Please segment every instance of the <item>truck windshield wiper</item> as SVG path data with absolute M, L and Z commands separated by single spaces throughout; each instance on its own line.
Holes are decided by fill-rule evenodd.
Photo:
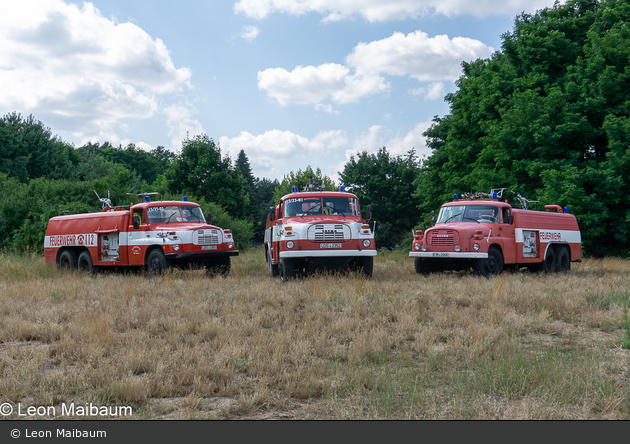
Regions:
M 446 223 L 452 219 L 461 215 L 463 213 L 458 213 L 454 215 L 453 215 L 445 220 L 443 223 Z
M 476 219 L 468 217 L 463 217 L 463 219 L 466 219 L 477 222 L 477 223 L 481 223 Z

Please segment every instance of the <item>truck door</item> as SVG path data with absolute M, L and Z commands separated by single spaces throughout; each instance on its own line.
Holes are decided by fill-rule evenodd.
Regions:
M 144 266 L 144 259 L 147 248 L 147 242 L 146 233 L 148 230 L 148 220 L 146 216 L 146 212 L 142 209 L 134 209 L 132 216 L 130 219 L 128 229 L 128 256 L 129 265 L 136 266 Z M 139 220 L 139 225 L 137 229 L 133 226 L 133 215 L 137 215 Z
M 502 238 L 504 262 L 507 264 L 514 264 L 516 261 L 515 231 L 513 223 L 513 218 L 510 208 L 502 208 L 499 217 L 498 235 Z

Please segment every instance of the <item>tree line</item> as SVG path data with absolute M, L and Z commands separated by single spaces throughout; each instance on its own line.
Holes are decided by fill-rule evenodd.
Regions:
M 630 252 L 630 118 L 630 3 L 620 0 L 571 0 L 534 13 L 517 15 L 512 30 L 502 35 L 502 46 L 491 58 L 462 63 L 463 74 L 457 82 L 457 91 L 445 96 L 451 111 L 443 117 L 435 116 L 431 127 L 424 134 L 432 154 L 420 160 L 413 149 L 403 155 L 393 155 L 384 147 L 354 155 L 339 173 L 340 184 L 311 166 L 286 173 L 282 181 L 254 177 L 246 153 L 241 149 L 235 161 L 224 155 L 213 139 L 203 134 L 184 139 L 180 153 L 173 153 L 161 146 L 146 152 L 131 144 L 126 147 L 92 143 L 76 148 L 53 136 L 51 130 L 31 115 L 25 118 L 14 112 L 0 118 L 0 229 L 6 235 L 0 239 L 0 249 L 41 251 L 47 220 L 65 210 L 79 212 L 101 210 L 93 190 L 105 195 L 109 189 L 113 203 L 129 203 L 128 193 L 159 191 L 164 199 L 180 199 L 184 194 L 213 214 L 216 225 L 231 229 L 241 247 L 262 241 L 267 210 L 295 186 L 302 190 L 311 177 L 327 189 L 336 191 L 341 184 L 359 197 L 362 207 L 372 205 L 377 247 L 409 246 L 413 230 L 430 227 L 430 212 L 459 193 L 507 187 L 538 203 L 529 208 L 542 209 L 544 204 L 561 204 L 577 216 L 582 232 L 584 253 L 595 256 L 628 256 Z

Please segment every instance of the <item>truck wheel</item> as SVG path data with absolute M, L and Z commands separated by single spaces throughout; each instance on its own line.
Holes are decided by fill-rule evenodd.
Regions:
M 226 276 L 230 273 L 231 267 L 231 261 L 229 256 L 221 258 L 220 258 L 217 263 L 217 270 L 219 274 L 225 277 Z
M 270 250 L 268 250 L 267 259 L 268 271 L 270 275 L 270 276 L 274 277 L 279 275 L 278 264 L 273 264 L 273 263 Z
M 94 270 L 92 259 L 89 251 L 83 251 L 79 256 L 77 262 L 77 267 L 79 271 L 88 274 L 92 274 Z
M 567 247 L 560 247 L 558 251 L 557 260 L 557 271 L 562 273 L 567 272 L 570 268 L 570 256 Z
M 75 270 L 77 266 L 77 262 L 76 253 L 71 250 L 66 250 L 61 253 L 59 260 L 59 267 L 62 271 L 66 270 L 71 271 Z
M 160 249 L 153 249 L 149 254 L 147 260 L 147 270 L 150 276 L 155 276 L 161 274 L 167 269 L 167 263 L 163 251 Z
M 429 275 L 430 271 L 430 267 L 427 266 L 427 261 L 423 260 L 420 258 L 416 257 L 415 259 L 414 257 L 414 266 L 416 273 L 424 275 Z
M 282 282 L 286 282 L 290 280 L 295 278 L 295 265 L 293 259 L 283 259 L 279 262 L 282 268 L 282 272 L 281 276 L 282 278 Z
M 363 272 L 364 276 L 369 277 L 371 277 L 373 273 L 373 257 L 369 256 L 371 257 L 364 257 L 363 260 Z
M 503 270 L 503 257 L 501 252 L 496 248 L 490 248 L 488 252 L 488 257 L 484 259 L 479 259 L 477 263 L 477 271 L 485 277 L 489 277 L 499 275 Z
M 542 264 L 542 270 L 546 273 L 551 273 L 556 271 L 556 255 L 554 249 L 550 246 L 547 251 L 545 258 Z

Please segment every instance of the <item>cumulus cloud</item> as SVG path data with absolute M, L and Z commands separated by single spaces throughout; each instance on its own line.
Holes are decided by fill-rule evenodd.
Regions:
M 348 0 L 239 0 L 234 5 L 234 13 L 242 13 L 254 19 L 262 19 L 273 13 L 280 13 L 298 16 L 310 13 L 321 14 L 323 23 L 334 22 L 359 16 L 370 22 L 383 22 L 395 20 L 414 19 L 429 15 L 444 15 L 450 17 L 464 15 L 472 15 L 478 17 L 484 17 L 498 15 L 506 15 L 510 17 L 523 11 L 534 12 L 538 9 L 553 6 L 555 0 L 480 0 L 473 2 L 466 0 L 366 0 L 362 1 Z
M 298 66 L 291 71 L 281 68 L 271 68 L 258 72 L 258 88 L 265 91 L 270 98 L 274 99 L 282 106 L 293 104 L 314 105 L 316 109 L 332 112 L 332 106 L 327 101 L 341 104 L 356 102 L 365 97 L 376 94 L 389 92 L 392 86 L 382 75 L 407 76 L 422 82 L 435 82 L 422 92 L 428 100 L 433 100 L 441 93 L 439 81 L 455 81 L 461 74 L 461 62 L 490 57 L 494 49 L 477 40 L 460 37 L 450 38 L 445 35 L 430 37 L 424 32 L 416 31 L 406 35 L 398 32 L 387 38 L 369 43 L 359 43 L 345 59 L 346 65 L 328 63 L 317 66 Z
M 191 74 L 189 68 L 175 68 L 165 44 L 159 39 L 153 39 L 142 29 L 131 23 L 118 23 L 103 17 L 92 3 L 83 3 L 82 7 L 58 0 L 22 0 L 18 2 L 1 2 L 0 7 L 0 85 L 0 108 L 31 113 L 78 138 L 81 143 L 98 138 L 102 141 L 126 140 L 117 134 L 125 131 L 124 120 L 132 118 L 146 119 L 160 111 L 160 99 L 166 95 L 179 93 L 190 86 Z
M 260 34 L 260 30 L 257 27 L 253 26 L 243 26 L 243 27 L 240 33 L 239 32 L 239 37 L 251 42 L 252 41 Z
M 218 141 L 223 151 L 231 153 L 234 158 L 240 150 L 245 150 L 253 170 L 260 171 L 259 176 L 270 177 L 276 175 L 287 162 L 305 156 L 311 156 L 325 155 L 336 148 L 346 145 L 347 139 L 344 131 L 339 130 L 323 131 L 319 132 L 315 138 L 311 139 L 295 134 L 290 131 L 283 131 L 275 129 L 258 135 L 253 135 L 245 130 L 237 136 L 231 139 L 223 135 Z
M 419 96 L 423 96 L 426 101 L 432 101 L 443 98 L 445 95 L 445 86 L 443 82 L 433 82 L 426 87 L 422 87 L 410 90 L 409 93 L 413 95 Z

